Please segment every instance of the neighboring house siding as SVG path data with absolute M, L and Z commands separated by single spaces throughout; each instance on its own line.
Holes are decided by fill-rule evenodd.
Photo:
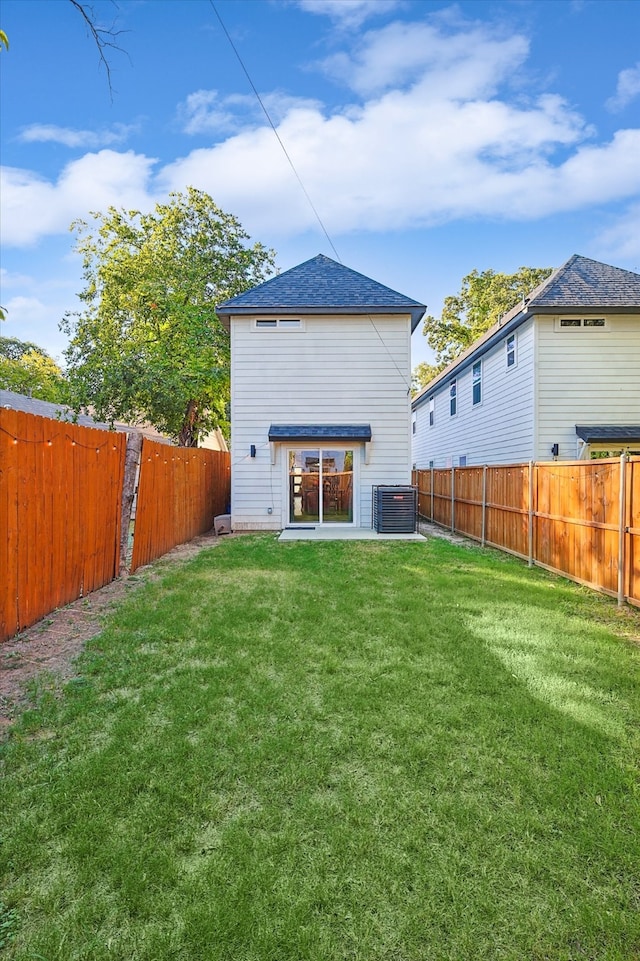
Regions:
M 537 389 L 539 414 L 536 459 L 550 459 L 552 444 L 559 443 L 559 459 L 575 459 L 578 453 L 575 424 L 637 424 L 640 420 L 640 315 L 610 315 L 602 312 L 608 326 L 604 329 L 558 330 L 555 316 L 537 317 L 538 329 L 537 360 L 538 378 Z M 570 311 L 557 317 L 581 317 L 580 312 Z
M 329 444 L 325 447 L 354 447 L 358 464 L 354 479 L 360 490 L 356 519 L 360 526 L 371 526 L 371 489 L 373 484 L 407 484 L 410 479 L 410 407 L 408 389 L 410 378 L 410 316 L 376 315 L 373 322 L 368 317 L 299 314 L 305 327 L 302 331 L 255 330 L 252 318 L 231 317 L 232 432 L 231 437 L 232 479 L 232 526 L 236 529 L 280 529 L 288 523 L 285 486 L 287 470 L 284 451 L 295 444 L 276 445 L 276 462 L 273 466 L 268 431 L 271 424 L 371 424 L 372 432 L 368 463 L 364 463 L 364 444 Z M 256 458 L 250 458 L 250 445 L 256 444 Z M 297 446 L 318 447 L 310 443 Z
M 435 391 L 434 425 L 429 427 L 429 399 L 431 392 L 427 391 L 416 411 L 416 428 L 413 438 L 413 463 L 420 469 L 428 468 L 432 460 L 434 467 L 457 466 L 463 457 L 468 465 L 490 463 L 511 463 L 530 459 L 534 440 L 533 389 L 534 381 L 534 323 L 530 319 L 516 331 L 516 364 L 507 370 L 505 337 L 482 357 L 481 403 L 473 406 L 473 365 L 469 364 L 457 377 L 457 411 L 455 416 L 450 416 L 449 376 Z

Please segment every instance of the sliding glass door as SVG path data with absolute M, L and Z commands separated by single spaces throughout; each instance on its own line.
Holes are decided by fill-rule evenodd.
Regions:
M 289 524 L 326 523 L 353 523 L 353 475 L 354 451 L 350 450 L 316 449 L 291 449 L 288 453 L 289 511 Z

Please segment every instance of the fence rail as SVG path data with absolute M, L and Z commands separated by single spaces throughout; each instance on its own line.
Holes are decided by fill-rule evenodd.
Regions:
M 121 534 L 128 529 L 129 513 L 123 491 L 128 434 L 80 426 L 5 408 L 0 410 L 0 643 L 52 611 L 112 581 L 120 572 Z M 141 463 L 134 540 L 135 567 L 148 562 L 177 545 L 211 528 L 215 514 L 225 511 L 229 498 L 229 454 L 198 449 L 190 450 L 144 441 Z
M 488 545 L 527 559 L 531 565 L 535 564 L 616 597 L 620 603 L 640 604 L 640 459 L 623 456 L 619 459 L 569 462 L 533 462 L 522 464 L 421 470 L 414 472 L 414 483 L 418 488 L 418 508 L 420 516 Z

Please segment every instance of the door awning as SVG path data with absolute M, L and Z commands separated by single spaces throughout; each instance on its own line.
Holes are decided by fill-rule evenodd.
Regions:
M 268 439 L 272 442 L 341 442 L 351 441 L 367 442 L 371 441 L 372 435 L 371 426 L 367 424 L 292 424 L 272 424 L 269 429 Z
M 610 443 L 615 442 L 619 444 L 640 443 L 640 425 L 576 425 L 576 433 L 584 442 L 589 444 L 598 443 Z

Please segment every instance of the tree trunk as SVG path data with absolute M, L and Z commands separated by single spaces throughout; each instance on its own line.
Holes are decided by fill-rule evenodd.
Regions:
M 198 401 L 191 399 L 188 403 L 186 409 L 182 427 L 178 436 L 178 444 L 182 447 L 197 447 L 198 437 L 198 432 L 196 427 L 198 416 Z
M 142 447 L 143 435 L 137 432 L 132 432 L 127 434 L 127 440 L 121 508 L 120 555 L 119 570 L 120 577 L 127 571 L 127 553 L 130 521 L 133 502 L 135 495 L 135 485 Z

